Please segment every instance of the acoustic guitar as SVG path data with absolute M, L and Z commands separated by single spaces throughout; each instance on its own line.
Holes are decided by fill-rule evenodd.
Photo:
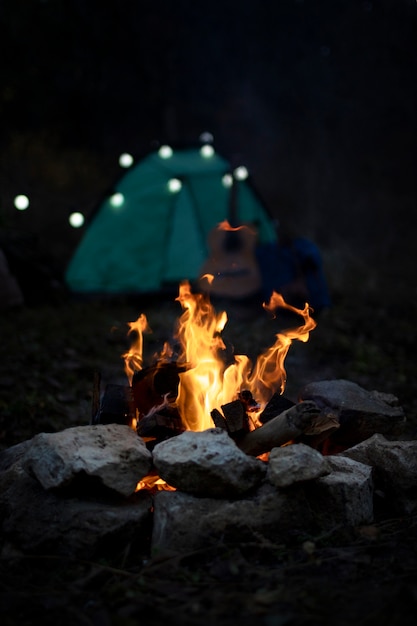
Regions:
M 261 288 L 261 276 L 255 254 L 255 249 L 257 241 L 257 233 L 254 227 L 247 225 L 239 225 L 237 220 L 238 190 L 238 181 L 233 177 L 230 191 L 228 213 L 228 219 L 222 222 L 209 233 L 208 240 L 210 255 L 201 269 L 199 281 L 201 289 L 216 297 L 236 300 L 252 296 L 259 292 Z

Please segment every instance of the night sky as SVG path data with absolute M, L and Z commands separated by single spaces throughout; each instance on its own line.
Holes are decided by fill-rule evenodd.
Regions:
M 29 235 L 59 274 L 82 234 L 68 225 L 69 212 L 80 209 L 87 217 L 121 174 L 117 159 L 124 150 L 139 158 L 161 143 L 184 145 L 197 142 L 202 131 L 213 132 L 215 148 L 227 158 L 237 157 L 248 167 L 254 184 L 273 215 L 280 220 L 282 231 L 310 237 L 321 247 L 331 283 L 338 287 L 346 264 L 366 268 L 370 285 L 378 276 L 383 284 L 395 284 L 399 272 L 410 272 L 415 258 L 416 154 L 417 3 L 413 0 L 290 0 L 193 2 L 184 0 L 2 0 L 0 7 L 2 29 L 1 134 L 1 163 L 0 222 L 3 247 Z M 28 211 L 15 211 L 12 200 L 17 193 L 26 193 L 31 201 Z

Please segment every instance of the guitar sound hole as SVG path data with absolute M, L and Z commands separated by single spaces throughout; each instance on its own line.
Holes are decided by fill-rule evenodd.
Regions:
M 224 250 L 227 252 L 236 252 L 242 248 L 242 242 L 239 231 L 226 231 L 224 239 Z

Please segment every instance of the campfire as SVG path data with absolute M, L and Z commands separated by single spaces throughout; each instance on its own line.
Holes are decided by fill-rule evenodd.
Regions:
M 284 394 L 286 382 L 285 358 L 293 340 L 308 341 L 310 332 L 317 326 L 307 303 L 302 311 L 286 303 L 281 295 L 274 292 L 268 304 L 264 304 L 264 309 L 274 316 L 279 307 L 299 315 L 303 322 L 299 327 L 278 333 L 274 344 L 252 364 L 246 355 L 234 354 L 228 357 L 222 337 L 222 332 L 228 320 L 226 311 L 217 312 L 212 305 L 208 296 L 201 293 L 193 293 L 188 282 L 180 284 L 178 300 L 183 310 L 175 336 L 179 346 L 179 352 L 166 342 L 162 354 L 156 355 L 155 364 L 143 370 L 143 334 L 150 330 L 146 316 L 142 313 L 135 322 L 129 323 L 130 334 L 136 333 L 136 339 L 127 353 L 123 355 L 125 362 L 125 369 L 135 400 L 136 416 L 132 427 L 140 426 L 152 415 L 163 412 L 164 408 L 177 412 L 183 430 L 201 431 L 214 426 L 217 422 L 213 411 L 237 401 L 245 408 L 248 430 L 253 430 L 261 425 L 260 416 L 275 393 Z M 144 379 L 149 386 L 145 391 Z M 158 393 L 158 385 L 163 387 Z
M 285 397 L 285 358 L 294 339 L 305 343 L 316 326 L 308 303 L 302 310 L 289 305 L 276 292 L 265 306 L 265 313 L 274 317 L 280 307 L 300 319 L 299 325 L 276 333 L 274 343 L 253 362 L 245 355 L 234 354 L 221 336 L 228 320 L 226 312 L 215 310 L 206 294 L 193 293 L 189 283 L 182 283 L 177 298 L 182 308 L 172 341 L 166 343 L 149 365 L 144 362 L 144 343 L 149 327 L 145 314 L 129 324 L 130 349 L 123 355 L 128 385 L 108 384 L 101 395 L 99 376 L 95 379 L 92 423 L 55 433 L 42 433 L 0 454 L 0 501 L 3 513 L 3 533 L 30 553 L 44 550 L 67 554 L 94 555 L 113 546 L 116 536 L 121 545 L 140 543 L 144 551 L 196 549 L 226 540 L 276 542 L 277 537 L 329 532 L 336 526 L 369 524 L 377 517 L 415 512 L 416 441 L 397 441 L 407 419 L 396 397 L 382 392 L 368 391 L 348 380 L 313 381 L 300 389 L 295 402 Z M 20 515 L 29 507 L 32 516 Z
M 308 341 L 310 332 L 317 326 L 308 303 L 301 310 L 287 303 L 276 291 L 263 306 L 267 314 L 274 318 L 279 308 L 289 311 L 300 318 L 300 325 L 277 333 L 273 344 L 252 363 L 247 355 L 229 353 L 221 335 L 228 321 L 227 311 L 216 311 L 207 294 L 193 292 L 188 280 L 179 285 L 178 301 L 184 311 L 177 322 L 174 337 L 175 345 L 165 342 L 163 349 L 149 366 L 144 367 L 143 351 L 144 335 L 151 331 L 146 315 L 142 313 L 136 321 L 128 323 L 132 343 L 130 349 L 123 355 L 130 394 L 129 411 L 122 410 L 122 419 L 127 415 L 127 423 L 145 439 L 150 449 L 163 440 L 185 431 L 199 432 L 215 427 L 225 430 L 246 453 L 259 456 L 269 452 L 273 446 L 286 444 L 306 430 L 318 412 L 312 404 L 306 402 L 283 414 L 284 409 L 290 409 L 293 403 L 283 397 L 286 385 L 285 359 L 293 340 Z M 166 482 L 151 477 L 140 483 L 140 487 L 158 484 L 166 489 Z M 264 423 L 279 415 L 280 419 L 265 429 Z M 262 427 L 266 431 L 253 434 Z
M 338 453 L 377 433 L 391 434 L 403 420 L 402 410 L 392 406 L 384 416 L 389 403 L 387 397 L 375 397 L 375 402 L 382 401 L 376 408 L 370 406 L 368 397 L 361 397 L 359 406 L 344 412 L 339 408 L 351 394 L 356 404 L 357 389 L 347 381 L 340 381 L 340 398 L 335 400 L 330 397 L 339 386 L 335 382 L 323 394 L 313 385 L 301 391 L 297 403 L 285 398 L 286 378 L 285 359 L 294 340 L 306 342 L 317 324 L 307 302 L 302 310 L 288 304 L 279 293 L 273 292 L 269 302 L 263 304 L 264 312 L 272 318 L 276 317 L 279 309 L 289 312 L 299 324 L 276 333 L 274 342 L 252 362 L 248 356 L 231 352 L 221 336 L 229 319 L 226 310 L 217 311 L 206 293 L 194 293 L 188 280 L 179 285 L 178 301 L 183 311 L 177 322 L 172 341 L 167 341 L 149 365 L 144 364 L 144 343 L 146 334 L 152 332 L 145 314 L 140 314 L 136 321 L 128 323 L 131 346 L 123 355 L 128 386 L 108 385 L 98 406 L 99 388 L 95 392 L 96 410 L 93 414 L 93 424 L 124 424 L 134 430 L 151 452 L 161 443 L 185 432 L 200 433 L 219 430 L 228 436 L 242 453 L 266 462 L 274 448 L 303 443 L 325 455 Z M 176 490 L 154 468 L 137 483 L 137 490 Z

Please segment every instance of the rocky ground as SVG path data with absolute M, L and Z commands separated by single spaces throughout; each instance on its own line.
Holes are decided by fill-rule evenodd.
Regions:
M 267 543 L 262 538 L 249 544 L 224 544 L 183 555 L 161 555 L 137 554 L 133 545 L 111 558 L 92 561 L 61 559 L 48 554 L 33 556 L 14 554 L 2 543 L 0 557 L 0 616 L 4 626 L 37 624 L 106 625 L 160 624 L 168 620 L 174 624 L 232 624 L 274 626 L 305 624 L 411 624 L 417 605 L 417 518 L 378 519 L 372 526 L 350 529 L 339 528 L 318 537 L 294 537 L 291 541 Z M 79 302 L 64 296 L 56 303 L 1 312 L 0 405 L 0 450 L 45 431 L 52 432 L 76 425 L 88 424 L 91 418 L 94 372 L 101 372 L 103 382 L 125 383 L 121 354 L 128 348 L 127 323 L 145 311 L 153 332 L 145 337 L 146 358 L 161 348 L 163 341 L 171 336 L 180 309 L 175 302 Z M 361 300 L 338 297 L 330 310 L 322 312 L 308 343 L 294 343 L 287 358 L 287 396 L 295 400 L 299 389 L 309 381 L 344 377 L 367 388 L 396 394 L 409 419 L 403 437 L 413 439 L 417 437 L 416 366 L 412 357 L 416 348 L 414 304 L 407 308 L 370 297 Z M 261 313 L 245 320 L 232 316 L 223 335 L 236 351 L 254 357 L 267 347 L 277 329 L 289 320 L 269 320 Z

